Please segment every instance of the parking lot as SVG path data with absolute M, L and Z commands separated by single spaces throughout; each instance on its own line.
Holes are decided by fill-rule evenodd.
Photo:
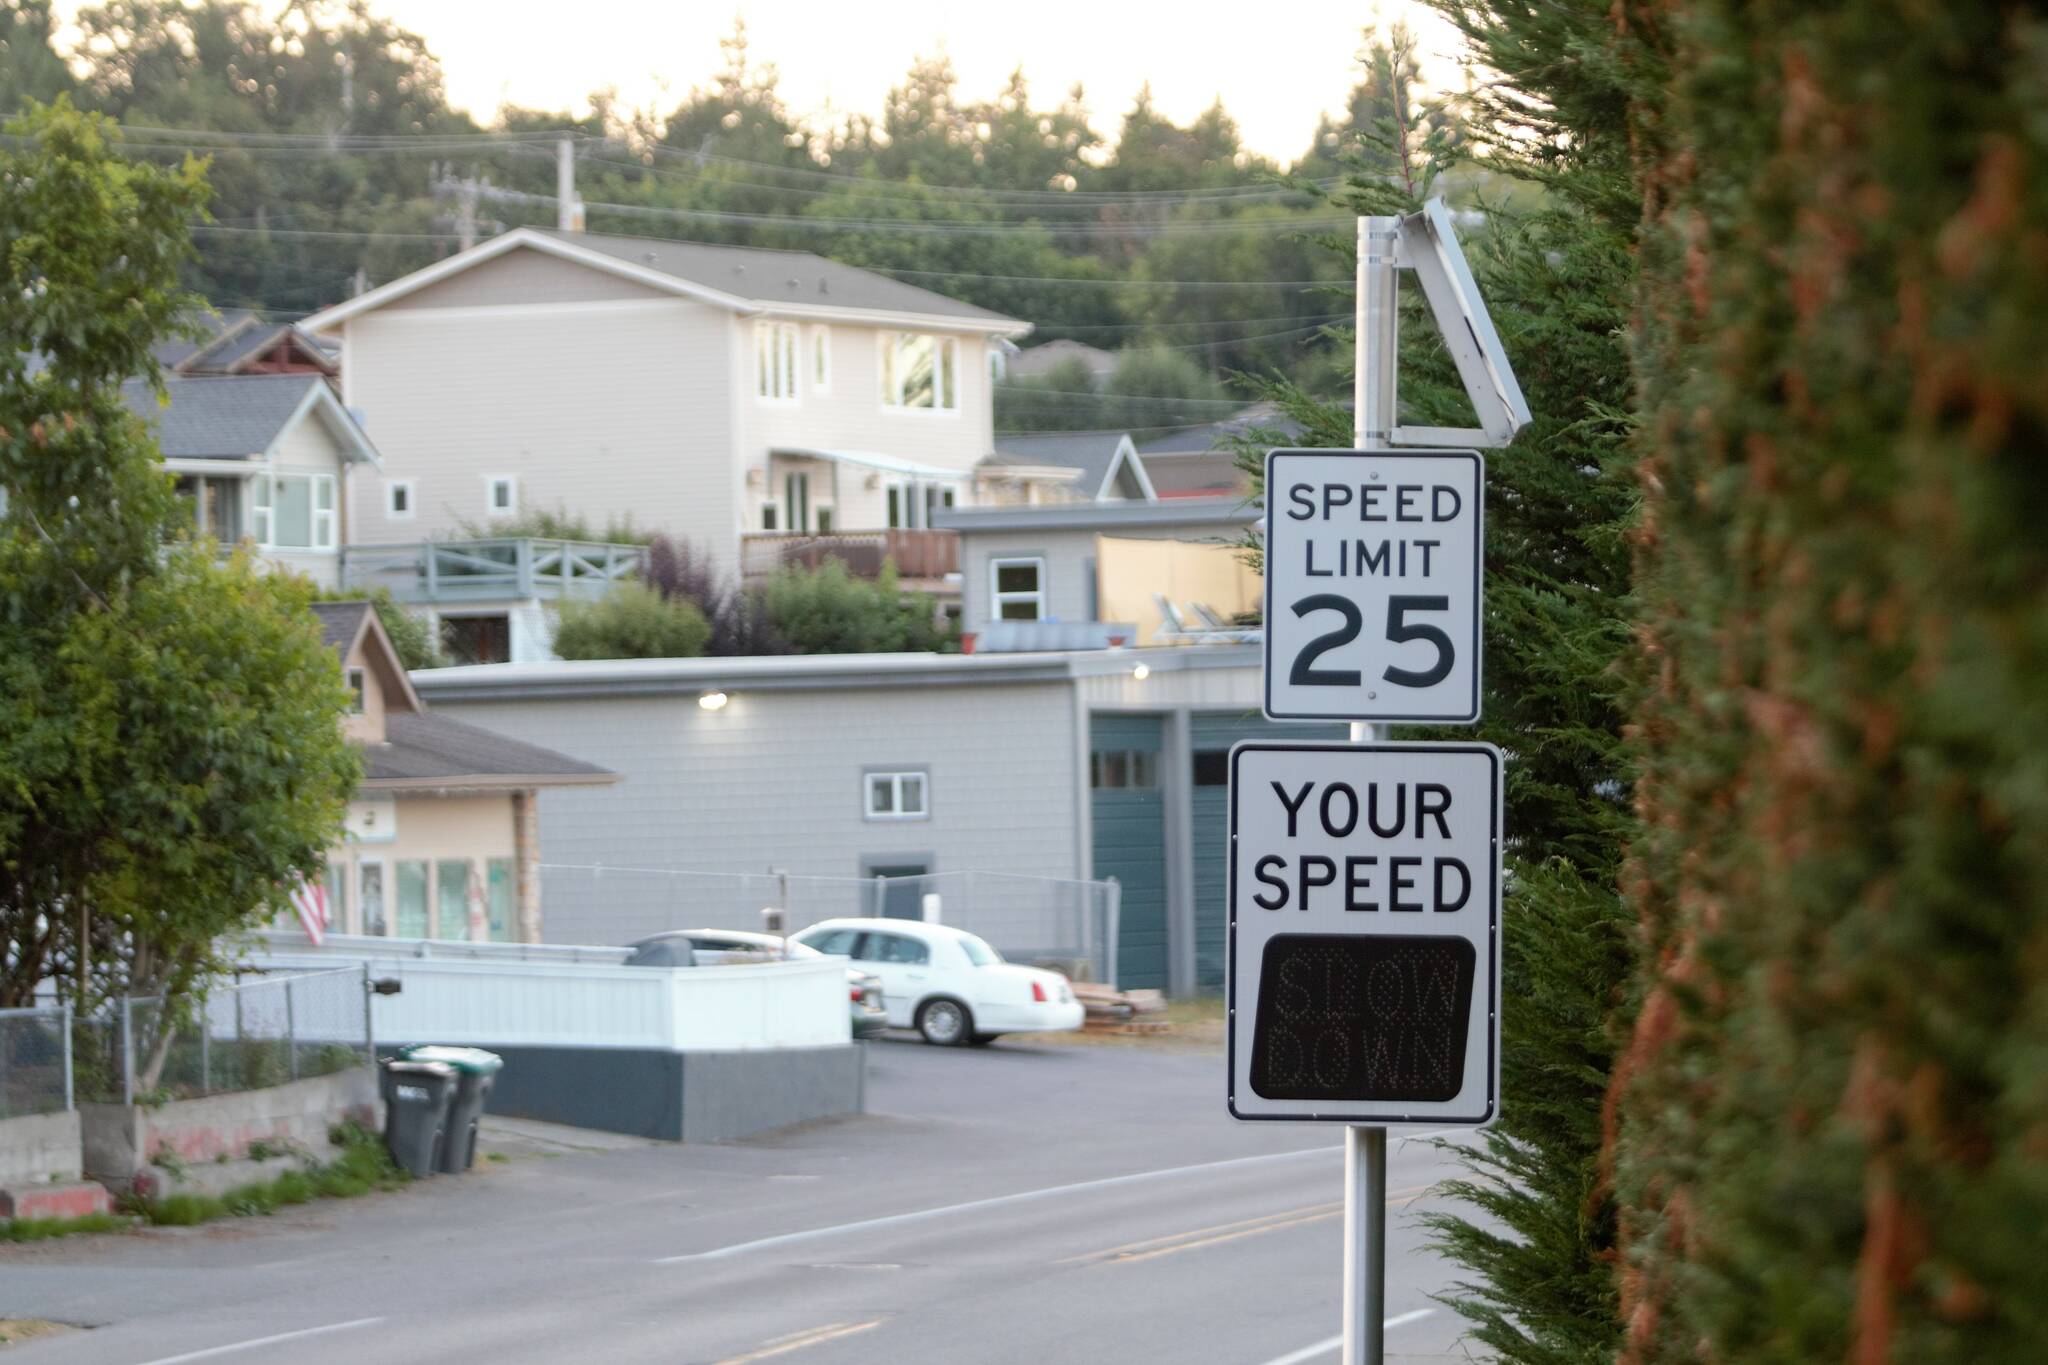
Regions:
M 1272 1365 L 1333 1359 L 1338 1319 L 1340 1156 L 1336 1131 L 1234 1124 L 1223 1113 L 1220 1055 L 1155 1048 L 1017 1043 L 946 1051 L 891 1037 L 869 1045 L 868 1115 L 733 1144 L 677 1146 L 591 1139 L 591 1148 L 500 1136 L 508 1158 L 396 1193 L 200 1228 L 0 1249 L 0 1315 L 88 1324 L 90 1328 L 9 1349 L 10 1360 L 151 1365 L 203 1359 L 562 1361 L 576 1359 L 831 1365 L 854 1361 L 983 1362 L 1103 1359 Z M 1389 1356 L 1400 1359 L 1466 1359 L 1457 1318 L 1428 1297 L 1448 1287 L 1452 1268 L 1426 1252 L 1415 1217 L 1454 1162 L 1426 1142 L 1397 1143 L 1390 1181 Z

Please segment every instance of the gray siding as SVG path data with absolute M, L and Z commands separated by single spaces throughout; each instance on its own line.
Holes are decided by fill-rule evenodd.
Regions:
M 667 292 L 531 249 L 516 249 L 492 260 L 483 262 L 386 304 L 385 309 L 408 310 L 506 304 L 512 302 L 535 304 L 667 297 Z
M 798 875 L 857 879 L 864 862 L 927 854 L 936 873 L 970 870 L 1069 878 L 1079 876 L 1077 713 L 1070 685 L 1053 683 L 816 691 L 735 691 L 724 710 L 707 713 L 692 696 L 436 703 L 434 710 L 618 770 L 622 781 L 607 789 L 544 791 L 540 799 L 542 863 L 753 875 L 676 878 L 613 870 L 599 875 L 550 866 L 543 879 L 543 937 L 550 942 L 614 943 L 663 929 L 712 924 L 757 928 L 759 908 L 775 900 L 771 868 Z M 930 772 L 931 814 L 926 820 L 882 822 L 863 819 L 863 772 L 897 767 Z M 798 921 L 863 910 L 860 887 L 797 885 L 791 900 Z
M 1236 527 L 1206 526 L 1153 527 L 1133 525 L 1101 530 L 1041 528 L 1019 531 L 961 531 L 963 629 L 982 630 L 991 618 L 990 561 L 1042 554 L 1047 561 L 1047 616 L 1063 621 L 1095 620 L 1096 539 L 1173 540 L 1207 544 L 1234 544 L 1242 534 Z M 1156 611 L 1151 619 L 1135 622 L 1142 628 L 1159 626 Z

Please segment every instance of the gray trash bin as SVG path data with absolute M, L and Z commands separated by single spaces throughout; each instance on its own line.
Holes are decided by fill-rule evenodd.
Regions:
M 477 1141 L 478 1125 L 486 1099 L 504 1062 L 498 1055 L 478 1048 L 440 1045 L 418 1045 L 401 1049 L 398 1056 L 413 1061 L 445 1066 L 455 1071 L 457 1084 L 446 1124 L 447 1138 L 440 1151 L 439 1170 L 449 1173 L 462 1173 L 473 1165 Z
M 458 1072 L 444 1063 L 398 1059 L 384 1061 L 381 1076 L 382 1096 L 386 1106 L 385 1141 L 395 1163 L 416 1178 L 436 1173 L 446 1144 L 450 1104 L 458 1090 Z

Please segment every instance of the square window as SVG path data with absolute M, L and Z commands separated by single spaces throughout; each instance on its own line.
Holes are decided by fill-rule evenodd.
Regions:
M 1039 558 L 992 560 L 990 564 L 991 614 L 999 620 L 1040 620 L 1046 617 L 1045 572 L 1044 560 Z
M 885 407 L 926 411 L 957 410 L 959 403 L 957 376 L 958 360 L 958 338 L 912 333 L 883 333 L 881 338 L 883 402 Z
M 928 773 L 921 771 L 869 773 L 865 779 L 865 816 L 871 820 L 914 820 L 928 817 Z

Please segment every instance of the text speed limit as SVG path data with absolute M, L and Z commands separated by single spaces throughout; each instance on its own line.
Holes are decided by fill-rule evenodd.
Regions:
M 1483 462 L 1477 452 L 1320 451 L 1276 450 L 1267 455 L 1265 547 L 1265 714 L 1274 719 L 1468 723 L 1480 712 L 1480 617 L 1483 529 Z

